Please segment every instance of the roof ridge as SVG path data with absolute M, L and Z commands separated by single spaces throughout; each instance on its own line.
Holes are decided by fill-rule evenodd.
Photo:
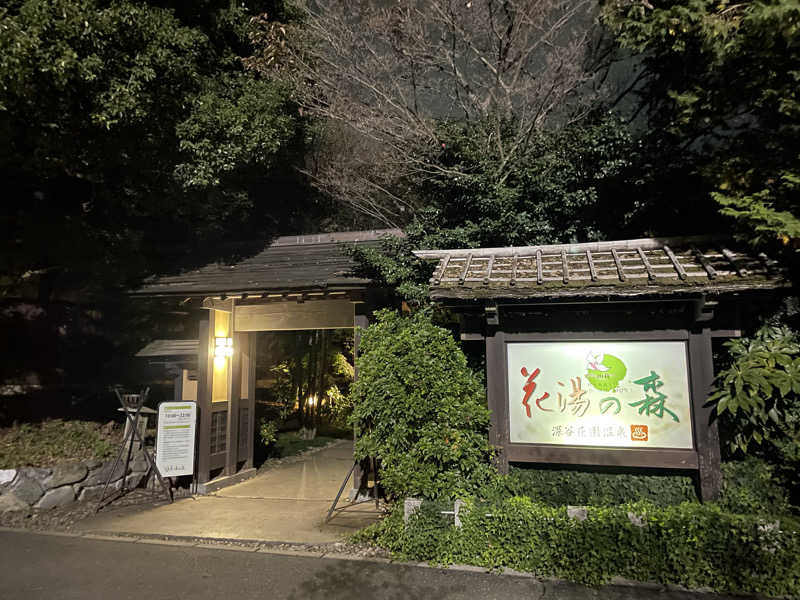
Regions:
M 414 254 L 418 257 L 424 259 L 437 259 L 447 255 L 454 257 L 471 254 L 475 257 L 492 255 L 499 256 L 510 256 L 528 253 L 532 254 L 537 251 L 560 253 L 562 250 L 570 254 L 582 253 L 587 251 L 594 252 L 610 251 L 611 249 L 636 250 L 640 248 L 644 250 L 660 249 L 666 246 L 684 247 L 695 244 L 714 243 L 730 240 L 730 236 L 718 235 L 703 235 L 699 236 L 662 237 L 560 244 L 533 245 L 529 246 L 488 248 L 465 248 L 434 250 L 415 250 Z

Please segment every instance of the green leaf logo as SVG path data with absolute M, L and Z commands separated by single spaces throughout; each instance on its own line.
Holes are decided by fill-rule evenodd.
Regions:
M 627 369 L 624 363 L 616 356 L 602 353 L 596 354 L 590 352 L 586 359 L 587 367 L 586 378 L 594 388 L 600 391 L 607 392 L 613 390 L 626 375 Z

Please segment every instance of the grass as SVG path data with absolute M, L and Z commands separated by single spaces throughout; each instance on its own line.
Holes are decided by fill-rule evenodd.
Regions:
M 0 430 L 0 469 L 15 468 L 22 466 L 33 466 L 44 467 L 67 461 L 75 461 L 92 458 L 105 458 L 112 455 L 120 442 L 121 434 L 119 429 L 111 429 L 99 423 L 88 421 L 66 421 L 56 419 L 34 424 L 24 424 Z

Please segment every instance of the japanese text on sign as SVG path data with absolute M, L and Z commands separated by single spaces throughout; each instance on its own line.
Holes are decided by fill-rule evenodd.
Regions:
M 194 470 L 195 430 L 196 430 L 197 410 L 195 402 L 162 402 L 159 406 L 156 445 L 156 464 L 162 476 L 192 475 Z
M 587 446 L 677 448 L 692 448 L 691 412 L 685 342 L 527 342 L 507 344 L 508 384 L 510 439 L 511 443 L 536 443 Z

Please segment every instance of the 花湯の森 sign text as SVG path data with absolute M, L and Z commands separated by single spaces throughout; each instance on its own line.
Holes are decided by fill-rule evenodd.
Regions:
M 528 342 L 507 344 L 509 419 L 509 442 L 581 446 L 642 447 L 692 449 L 692 427 L 686 346 L 684 342 L 616 342 Z

